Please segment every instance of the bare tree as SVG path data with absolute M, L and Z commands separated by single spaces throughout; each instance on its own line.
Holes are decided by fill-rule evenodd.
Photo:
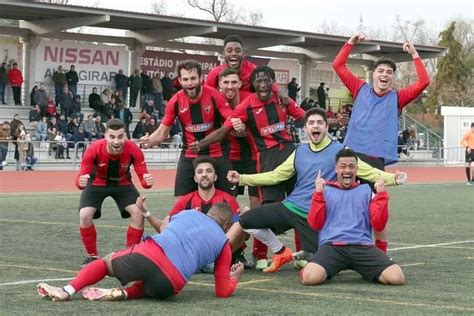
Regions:
M 154 0 L 151 4 L 151 10 L 152 14 L 162 15 L 166 15 L 167 14 L 166 7 L 164 0 Z
M 250 25 L 261 25 L 263 20 L 263 14 L 259 11 L 254 12 L 252 11 L 248 11 L 241 7 L 235 8 L 233 4 L 228 0 L 187 0 L 187 4 L 193 8 L 200 10 L 211 16 L 212 20 L 219 22 L 225 22 L 238 23 Z

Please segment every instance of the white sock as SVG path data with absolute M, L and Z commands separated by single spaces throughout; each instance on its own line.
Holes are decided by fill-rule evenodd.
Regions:
M 244 229 L 244 231 L 260 241 L 272 249 L 273 253 L 275 253 L 282 249 L 283 245 L 283 244 L 277 237 L 270 229 Z
M 63 290 L 66 292 L 71 296 L 77 291 L 70 285 L 67 285 L 63 287 Z

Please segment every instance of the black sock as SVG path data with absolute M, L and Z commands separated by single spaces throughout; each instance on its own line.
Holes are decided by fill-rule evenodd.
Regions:
M 284 246 L 282 246 L 282 248 L 276 252 L 274 253 L 278 255 L 279 254 L 283 253 L 285 251 L 286 247 Z
M 465 169 L 466 171 L 467 181 L 470 182 L 471 180 L 471 176 L 470 167 L 466 167 Z

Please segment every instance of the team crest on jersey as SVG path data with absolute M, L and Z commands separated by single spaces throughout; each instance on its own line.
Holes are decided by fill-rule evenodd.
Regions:
M 209 114 L 211 110 L 211 105 L 206 105 L 204 106 L 203 107 L 203 108 L 206 114 Z
M 261 136 L 263 136 L 275 133 L 286 129 L 285 124 L 284 122 L 279 122 L 277 123 L 272 125 L 266 126 L 261 128 L 260 131 Z
M 190 125 L 185 127 L 186 131 L 194 133 L 203 132 L 210 130 L 213 126 L 213 123 L 204 123 L 200 124 Z

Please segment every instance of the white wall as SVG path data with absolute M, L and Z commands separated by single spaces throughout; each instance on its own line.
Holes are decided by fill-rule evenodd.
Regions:
M 448 163 L 464 163 L 465 159 L 464 150 L 461 145 L 460 142 L 465 133 L 469 130 L 471 122 L 474 122 L 474 107 L 455 107 L 443 106 L 441 109 L 441 113 L 444 118 L 444 140 L 445 162 Z

